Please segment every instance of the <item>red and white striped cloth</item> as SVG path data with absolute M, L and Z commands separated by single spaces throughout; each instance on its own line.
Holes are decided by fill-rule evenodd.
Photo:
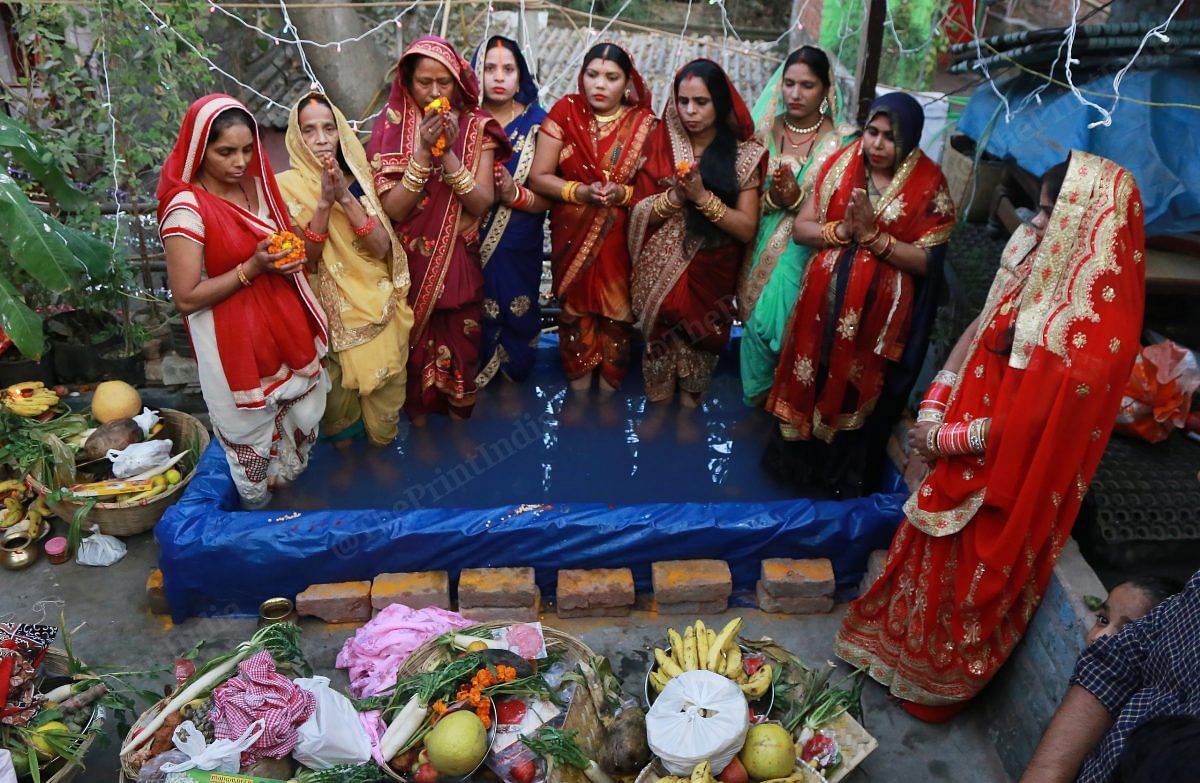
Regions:
M 254 721 L 262 719 L 265 727 L 262 734 L 242 755 L 241 763 L 245 766 L 264 758 L 283 758 L 291 753 L 297 742 L 297 729 L 315 712 L 315 698 L 313 694 L 295 685 L 289 678 L 277 673 L 271 653 L 264 650 L 238 664 L 238 673 L 213 691 L 214 707 L 210 714 L 216 739 L 239 739 Z

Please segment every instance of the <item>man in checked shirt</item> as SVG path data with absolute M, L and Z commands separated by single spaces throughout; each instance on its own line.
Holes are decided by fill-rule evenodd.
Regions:
M 1020 783 L 1109 783 L 1131 731 L 1152 718 L 1173 715 L 1200 717 L 1200 571 L 1193 575 L 1182 592 L 1164 601 L 1151 614 L 1126 626 L 1118 635 L 1100 638 L 1082 654 L 1065 697 L 1042 738 Z

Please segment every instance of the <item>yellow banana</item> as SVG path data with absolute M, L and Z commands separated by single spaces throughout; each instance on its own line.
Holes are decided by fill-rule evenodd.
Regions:
M 163 493 L 167 488 L 164 481 L 164 485 L 156 485 L 142 492 L 133 495 L 121 502 L 125 503 L 139 501 L 153 497 Z
M 742 619 L 738 617 L 727 623 L 715 639 L 709 650 L 708 669 L 715 669 L 717 661 L 714 654 L 719 655 L 720 651 L 734 638 L 740 629 L 742 624 Z
M 742 656 L 740 648 L 734 644 L 728 651 L 723 672 L 727 678 L 735 679 L 739 673 L 744 674 L 742 666 Z
M 741 689 L 746 696 L 751 699 L 757 699 L 762 697 L 767 691 L 771 684 L 773 677 L 773 670 L 771 664 L 766 664 L 759 669 L 746 683 L 740 685 Z
M 23 513 L 20 511 L 5 510 L 0 516 L 0 529 L 5 529 L 13 527 L 22 519 Z
M 39 495 L 30 507 L 30 512 L 39 514 L 42 517 L 50 516 L 53 512 L 48 506 L 45 495 Z
M 655 691 L 659 693 L 665 688 L 669 680 L 665 675 L 658 671 L 652 671 L 650 674 L 650 682 Z
M 696 647 L 695 628 L 690 626 L 685 629 L 684 640 L 684 664 L 682 668 L 686 671 L 696 670 L 698 668 Z
M 694 624 L 694 632 L 696 639 L 696 648 L 698 669 L 707 669 L 708 653 L 708 635 L 704 624 L 702 620 L 696 620 Z
M 8 480 L 0 481 L 0 494 L 18 490 L 24 491 L 24 485 L 22 481 L 15 479 L 10 479 Z
M 802 770 L 796 770 L 789 777 L 772 779 L 761 782 L 763 783 L 802 783 L 808 779 L 808 777 Z
M 668 628 L 668 638 L 671 649 L 671 654 L 676 664 L 682 667 L 683 661 L 684 642 L 682 636 L 672 628 Z
M 710 762 L 706 760 L 696 765 L 691 775 L 690 783 L 712 783 L 713 779 L 711 772 L 711 766 Z
M 675 662 L 672 658 L 659 648 L 655 648 L 654 655 L 660 670 L 669 678 L 673 678 L 682 674 L 682 670 Z

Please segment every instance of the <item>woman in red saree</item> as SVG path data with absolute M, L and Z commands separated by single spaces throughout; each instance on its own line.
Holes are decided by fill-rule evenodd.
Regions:
M 741 260 L 757 229 L 760 192 L 765 172 L 766 148 L 754 138 L 754 120 L 724 71 L 710 60 L 698 59 L 686 64 L 675 76 L 671 99 L 647 146 L 648 157 L 637 179 L 637 203 L 630 218 L 628 242 L 633 264 L 632 303 L 647 342 L 643 369 L 647 398 L 653 402 L 670 401 L 678 385 L 683 406 L 695 407 L 708 389 L 720 352 L 728 342 L 733 320 L 733 302 Z
M 448 413 L 457 418 L 468 418 L 474 406 L 479 359 L 484 282 L 480 264 L 479 224 L 494 202 L 494 163 L 507 160 L 511 147 L 498 123 L 478 108 L 479 90 L 473 69 L 445 39 L 427 35 L 412 42 L 402 55 L 386 108 L 374 124 L 366 152 L 375 171 L 375 185 L 385 212 L 391 217 L 408 259 L 411 281 L 408 298 L 414 314 L 407 373 L 406 414 L 419 427 L 430 413 Z
M 246 507 L 261 507 L 269 501 L 271 488 L 294 479 L 304 470 L 324 410 L 328 381 L 322 366 L 328 341 L 325 319 L 299 262 L 275 267 L 285 254 L 268 253 L 269 234 L 294 230 L 269 162 L 262 149 L 255 122 L 243 105 L 229 95 L 213 94 L 195 101 L 186 114 L 177 143 L 162 169 L 157 190 L 159 224 L 168 264 L 168 280 L 174 301 L 185 320 L 198 362 L 199 380 L 217 440 L 224 450 L 237 489 Z
M 766 406 L 780 421 L 779 433 L 769 446 L 765 461 L 769 470 L 800 486 L 806 494 L 851 497 L 875 491 L 879 485 L 888 434 L 906 401 L 922 364 L 937 303 L 945 245 L 954 226 L 954 206 L 941 170 L 918 147 L 924 119 L 919 103 L 904 93 L 890 93 L 872 103 L 863 137 L 831 156 L 822 167 L 813 192 L 794 220 L 793 239 L 818 250 L 806 269 Z
M 594 371 L 599 370 L 601 389 L 612 390 L 621 386 L 627 367 L 633 317 L 630 301 L 630 260 L 626 240 L 626 223 L 633 194 L 632 182 L 644 158 L 644 146 L 655 124 L 650 93 L 627 53 L 612 43 L 598 44 L 586 53 L 578 81 L 578 93 L 559 99 L 543 123 L 529 180 L 533 190 L 555 202 L 550 214 L 552 249 L 553 290 L 562 308 L 559 325 L 560 352 L 566 373 L 575 390 L 589 389 Z
M 1141 199 L 1132 175 L 1109 160 L 1073 151 L 1067 171 L 1047 174 L 1035 226 L 1020 227 L 1008 242 L 982 314 L 967 329 L 922 403 L 911 445 L 934 466 L 905 506 L 907 518 L 894 538 L 883 574 L 849 609 L 836 644 L 837 655 L 868 670 L 920 718 L 937 721 L 951 717 L 979 693 L 1012 652 L 1037 607 L 1112 430 L 1123 389 L 1139 347 L 1144 295 L 1144 238 Z

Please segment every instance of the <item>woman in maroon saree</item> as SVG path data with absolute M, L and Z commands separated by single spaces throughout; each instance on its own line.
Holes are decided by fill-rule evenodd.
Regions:
M 650 106 L 650 93 L 626 52 L 612 43 L 595 45 L 585 56 L 578 82 L 578 92 L 558 100 L 543 123 L 529 180 L 533 190 L 555 202 L 550 215 L 552 247 L 553 290 L 562 308 L 559 325 L 560 351 L 566 374 L 576 390 L 589 388 L 594 371 L 599 370 L 601 389 L 619 389 L 626 372 L 633 319 L 630 303 L 630 260 L 626 242 L 626 222 L 633 195 L 632 181 L 644 159 L 644 147 L 656 121 Z
M 403 54 L 385 111 L 375 123 L 367 149 L 380 199 L 407 253 L 412 281 L 409 297 L 415 320 L 410 342 L 406 412 L 419 427 L 430 413 L 449 413 L 458 418 L 469 418 L 475 399 L 480 346 L 483 281 L 479 253 L 479 222 L 494 203 L 494 163 L 506 160 L 511 150 L 499 123 L 477 108 L 479 92 L 473 69 L 446 40 L 427 35 L 414 41 Z M 438 112 L 439 98 L 448 101 L 449 108 Z
M 628 242 L 633 262 L 632 303 L 647 343 L 643 369 L 647 397 L 653 402 L 670 401 L 678 385 L 683 406 L 694 407 L 708 389 L 720 352 L 728 342 L 733 319 L 733 302 L 741 260 L 757 229 L 759 197 L 765 171 L 765 147 L 754 139 L 754 124 L 748 109 L 722 69 L 710 60 L 698 59 L 686 64 L 675 76 L 671 99 L 648 145 L 648 158 L 638 175 L 635 207 L 630 220 Z

